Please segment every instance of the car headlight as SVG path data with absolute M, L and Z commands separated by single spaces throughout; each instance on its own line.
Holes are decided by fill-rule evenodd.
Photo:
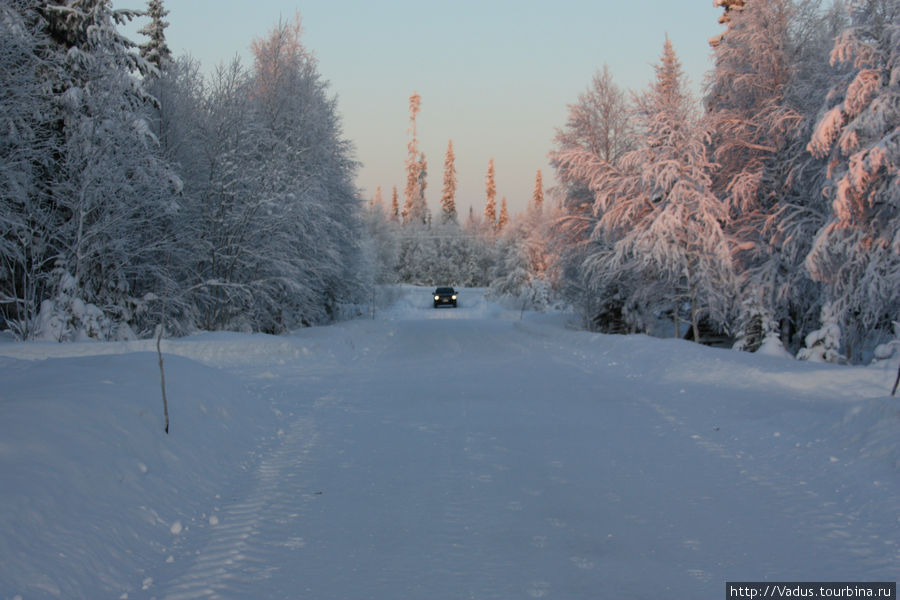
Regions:
M 454 300 L 458 299 L 457 298 L 457 297 L 454 293 L 451 298 Z
M 441 298 L 439 296 L 435 295 L 434 298 L 435 301 L 437 301 Z

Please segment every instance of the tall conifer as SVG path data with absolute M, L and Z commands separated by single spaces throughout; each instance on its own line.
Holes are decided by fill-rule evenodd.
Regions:
M 392 196 L 390 212 L 390 217 L 391 221 L 396 222 L 400 222 L 400 215 L 399 196 L 397 186 L 395 185 L 392 190 Z
M 486 174 L 486 202 L 484 210 L 485 224 L 489 231 L 495 231 L 497 226 L 496 189 L 494 163 L 494 159 L 490 157 L 488 170 Z
M 706 155 L 708 136 L 699 123 L 694 100 L 690 95 L 677 57 L 670 41 L 666 39 L 660 64 L 656 66 L 656 80 L 638 100 L 638 124 L 644 139 L 643 146 L 624 154 L 619 168 L 605 170 L 594 183 L 596 197 L 595 210 L 601 217 L 602 234 L 614 241 L 611 256 L 604 251 L 587 261 L 589 269 L 598 269 L 614 279 L 631 279 L 635 288 L 629 293 L 653 304 L 671 306 L 676 319 L 684 301 L 690 302 L 694 339 L 699 342 L 699 321 L 702 316 L 709 316 L 713 322 L 724 324 L 733 298 L 730 249 L 720 225 L 725 216 L 725 206 L 710 190 L 711 181 L 708 173 L 712 166 Z
M 862 338 L 878 328 L 889 335 L 891 317 L 900 314 L 900 0 L 857 0 L 851 3 L 852 23 L 836 38 L 831 54 L 831 64 L 849 67 L 847 75 L 829 94 L 827 109 L 819 120 L 808 146 L 809 151 L 828 160 L 826 196 L 832 200 L 830 220 L 817 235 L 805 265 L 813 278 L 824 283 L 833 318 L 846 332 L 851 356 Z
M 532 208 L 535 213 L 541 214 L 543 209 L 544 194 L 541 169 L 538 169 L 536 175 L 532 201 Z
M 507 205 L 507 200 L 505 196 L 501 199 L 501 207 L 498 219 L 497 226 L 497 231 L 499 232 L 503 230 L 509 222 L 510 218 Z
M 448 143 L 444 166 L 444 175 L 441 202 L 442 213 L 441 218 L 441 223 L 457 222 L 457 212 L 455 201 L 457 179 L 456 178 L 455 159 L 452 138 Z
M 403 224 L 408 224 L 415 218 L 413 214 L 419 196 L 420 176 L 420 168 L 416 119 L 421 107 L 421 96 L 415 91 L 409 98 L 410 126 L 408 130 L 410 137 L 407 148 L 409 153 L 406 160 L 407 180 L 404 196 L 404 203 L 401 213 Z
M 166 42 L 165 31 L 169 24 L 164 19 L 170 12 L 163 7 L 163 0 L 148 0 L 146 15 L 150 18 L 150 22 L 137 32 L 146 36 L 150 39 L 139 47 L 141 56 L 154 65 L 161 71 L 166 63 L 172 60 L 172 54 Z

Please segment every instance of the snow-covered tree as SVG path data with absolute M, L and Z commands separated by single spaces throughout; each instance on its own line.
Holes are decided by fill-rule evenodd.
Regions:
M 893 321 L 893 336 L 887 341 L 876 346 L 873 352 L 873 364 L 883 363 L 890 360 L 889 367 L 893 367 L 897 358 L 900 358 L 900 321 Z M 895 386 L 892 395 L 896 393 L 896 388 L 898 384 L 895 379 Z
M 532 199 L 531 202 L 530 209 L 537 214 L 541 214 L 543 210 L 544 196 L 544 188 L 541 170 L 538 168 L 536 175 Z
M 525 309 L 545 308 L 549 300 L 548 287 L 532 273 L 526 245 L 526 233 L 522 227 L 521 221 L 511 225 L 501 232 L 497 242 L 498 259 L 489 293 L 495 298 L 504 299 Z
M 808 334 L 805 338 L 805 347 L 798 352 L 797 359 L 814 362 L 825 362 L 842 363 L 847 359 L 840 353 L 841 343 L 841 328 L 839 322 L 839 318 L 834 305 L 827 303 L 823 306 L 821 319 L 822 327 Z
M 456 175 L 455 160 L 452 139 L 449 140 L 445 158 L 443 185 L 441 199 L 441 223 L 457 222 L 457 213 L 455 201 L 457 180 Z
M 381 187 L 382 186 L 378 185 L 375 192 L 372 197 L 370 201 L 370 207 L 380 206 L 383 210 L 383 197 Z
M 501 200 L 501 206 L 498 218 L 497 225 L 497 231 L 499 232 L 503 230 L 508 224 L 510 220 L 506 197 L 504 196 Z
M 831 202 L 832 211 L 829 222 L 819 232 L 806 264 L 812 276 L 826 285 L 831 320 L 844 328 L 849 357 L 861 351 L 860 344 L 873 331 L 890 331 L 890 318 L 900 313 L 900 2 L 896 0 L 856 0 L 850 3 L 852 22 L 835 41 L 831 56 L 832 64 L 848 66 L 845 78 L 834 87 L 809 143 L 811 153 L 828 159 L 828 186 L 825 191 Z
M 630 115 L 628 98 L 623 90 L 616 85 L 607 66 L 595 74 L 588 89 L 578 97 L 578 102 L 569 106 L 568 120 L 565 127 L 557 131 L 555 139 L 556 150 L 551 154 L 558 172 L 566 182 L 573 178 L 579 179 L 578 175 L 568 175 L 569 162 L 566 158 L 566 152 L 576 150 L 588 153 L 603 162 L 613 164 L 626 152 L 634 148 L 636 131 Z
M 766 180 L 772 182 L 770 193 L 776 198 L 761 230 L 766 252 L 756 252 L 766 260 L 758 260 L 744 279 L 755 289 L 759 303 L 778 325 L 779 335 L 791 352 L 799 348 L 806 332 L 817 326 L 823 303 L 821 284 L 813 280 L 804 265 L 817 231 L 824 225 L 829 211 L 827 201 L 821 193 L 826 184 L 826 161 L 809 153 L 807 146 L 824 95 L 836 77 L 835 71 L 826 68 L 828 55 L 834 39 L 845 25 L 843 5 L 836 1 L 829 10 L 822 10 L 817 1 L 796 2 L 792 20 L 789 52 L 792 75 L 784 100 L 803 116 L 803 121 L 787 138 L 786 142 L 767 167 Z M 753 255 L 746 252 L 744 259 Z
M 427 204 L 426 194 L 427 182 L 427 161 L 424 153 L 420 153 L 417 169 L 418 185 L 417 183 L 415 200 L 410 215 L 411 219 L 424 224 L 431 224 L 431 214 Z
M 375 283 L 385 284 L 397 282 L 400 245 L 396 222 L 391 219 L 383 204 L 377 202 L 370 205 L 364 215 L 365 228 L 367 233 L 366 238 L 367 250 Z
M 398 274 L 400 281 L 420 285 L 434 285 L 434 267 L 438 260 L 437 245 L 429 227 L 425 224 L 417 221 L 412 221 L 404 225 L 401 236 L 398 263 Z
M 720 21 L 728 25 L 724 33 L 712 40 L 716 62 L 708 80 L 706 102 L 715 158 L 719 166 L 713 178 L 713 191 L 730 206 L 726 230 L 733 240 L 735 263 L 741 278 L 741 300 L 736 328 L 743 333 L 738 344 L 749 351 L 759 348 L 766 337 L 788 334 L 818 312 L 817 292 L 802 266 L 802 260 L 809 248 L 810 232 L 821 224 L 821 204 L 811 191 L 820 187 L 819 166 L 804 149 L 812 114 L 822 94 L 825 49 L 829 31 L 819 0 L 757 0 L 749 3 L 728 1 L 718 3 L 726 9 Z
M 264 229 L 258 235 L 267 236 L 269 253 L 263 257 L 266 268 L 257 270 L 278 293 L 267 318 L 277 315 L 285 320 L 267 325 L 277 329 L 294 323 L 315 322 L 334 317 L 337 302 L 353 300 L 359 286 L 361 250 L 358 243 L 361 237 L 360 202 L 354 182 L 357 167 L 351 144 L 343 138 L 335 100 L 328 95 L 328 87 L 319 74 L 315 57 L 300 41 L 301 28 L 298 15 L 294 24 L 279 23 L 268 36 L 254 45 L 254 76 L 251 82 L 254 114 L 263 114 L 262 148 L 269 154 L 260 156 L 262 178 L 259 199 L 269 221 L 274 221 L 275 237 Z
M 334 315 L 337 303 L 351 299 L 364 277 L 363 226 L 353 178 L 356 166 L 349 144 L 341 138 L 335 105 L 317 71 L 314 57 L 299 43 L 300 24 L 282 24 L 254 45 L 255 67 L 251 73 L 237 63 L 219 68 L 207 86 L 194 60 L 163 61 L 156 70 L 116 28 L 138 12 L 112 10 L 109 0 L 10 1 L 0 4 L 0 260 L 1 314 L 23 338 L 41 334 L 59 340 L 87 337 L 120 337 L 149 332 L 158 322 L 161 303 L 183 331 L 194 327 L 281 330 L 294 324 L 324 320 Z M 150 3 L 161 33 L 165 13 L 161 3 Z
M 414 222 L 426 222 L 427 218 L 425 213 L 423 179 L 421 172 L 421 166 L 424 160 L 424 154 L 419 153 L 418 146 L 416 118 L 421 109 L 421 96 L 415 91 L 409 98 L 410 126 L 408 132 L 410 139 L 407 146 L 408 154 L 406 161 L 407 181 L 404 196 L 404 204 L 401 211 L 402 221 L 405 225 Z
M 155 106 L 150 107 L 148 119 L 151 131 L 157 140 L 159 153 L 164 160 L 177 166 L 178 170 L 190 172 L 194 163 L 203 152 L 199 145 L 196 127 L 204 102 L 205 84 L 199 62 L 189 56 L 183 56 L 165 63 L 158 76 L 143 80 L 145 88 L 155 100 Z
M 393 186 L 392 193 L 392 197 L 390 211 L 390 217 L 391 221 L 399 223 L 400 219 L 400 215 L 399 196 L 398 191 L 396 186 Z
M 476 215 L 473 206 L 470 205 L 465 224 L 465 230 L 470 231 L 476 231 L 479 227 L 479 223 Z
M 548 217 L 533 210 L 524 215 L 519 215 L 512 219 L 500 230 L 495 242 L 495 261 L 490 289 L 493 296 L 505 300 L 518 308 L 543 309 L 550 304 L 554 295 L 553 287 L 547 273 L 548 253 Z
M 490 231 L 496 231 L 497 214 L 496 197 L 496 189 L 494 165 L 494 159 L 490 158 L 487 172 L 485 177 L 486 201 L 484 211 L 485 227 Z
M 398 274 L 400 281 L 422 285 L 440 285 L 485 286 L 489 284 L 493 263 L 493 243 L 482 235 L 481 231 L 472 231 L 451 222 L 444 224 L 424 224 L 414 223 L 403 227 L 400 239 Z
M 713 0 L 714 7 L 715 6 L 723 8 L 723 13 L 719 18 L 718 22 L 721 24 L 726 24 L 730 23 L 732 15 L 732 11 L 739 12 L 743 10 L 745 6 L 745 0 Z M 724 36 L 724 33 L 716 36 L 710 39 L 710 45 L 714 47 L 719 44 Z
M 61 69 L 61 56 L 42 52 L 49 44 L 36 3 L 26 0 L 11 0 L 0 5 L 0 96 L 0 328 L 7 324 L 19 338 L 33 337 L 40 302 L 48 293 L 48 281 L 56 256 L 54 232 L 65 218 L 53 209 L 47 184 L 53 180 L 58 139 L 53 98 L 45 83 L 46 77 Z
M 188 230 L 182 235 L 193 256 L 181 277 L 201 327 L 277 331 L 300 324 L 320 322 L 334 316 L 337 303 L 351 298 L 363 264 L 361 205 L 352 181 L 356 168 L 350 145 L 342 138 L 334 104 L 318 72 L 314 56 L 302 45 L 300 21 L 279 23 L 267 36 L 254 41 L 254 69 L 248 72 L 236 61 L 218 68 L 207 85 L 195 126 L 200 149 L 186 179 L 184 203 Z
M 202 329 L 218 329 L 237 326 L 252 328 L 248 323 L 237 324 L 234 320 L 246 314 L 248 306 L 253 303 L 254 281 L 243 279 L 253 274 L 252 255 L 246 247 L 268 212 L 259 203 L 258 193 L 263 177 L 260 166 L 248 159 L 257 155 L 256 142 L 261 134 L 251 118 L 249 75 L 236 59 L 217 68 L 207 83 L 201 112 L 195 115 L 196 136 L 200 143 L 198 156 L 185 173 L 185 216 L 187 228 L 186 238 L 192 258 L 181 277 L 190 303 L 196 312 L 198 324 Z
M 773 157 L 802 120 L 802 116 L 784 101 L 792 75 L 789 38 L 794 0 L 756 0 L 738 11 L 729 11 L 728 28 L 715 48 L 716 65 L 707 92 L 707 108 L 713 133 L 714 155 L 719 167 L 715 179 L 716 191 L 728 201 L 735 218 L 744 219 L 758 215 L 765 200 L 762 190 L 766 161 Z
M 166 63 L 172 60 L 172 54 L 166 42 L 165 31 L 169 24 L 164 18 L 170 13 L 164 8 L 163 0 L 148 0 L 146 14 L 150 22 L 137 32 L 148 37 L 148 41 L 140 45 L 140 55 L 146 60 L 154 65 L 161 71 Z
M 602 252 L 587 259 L 590 268 L 603 269 L 611 273 L 633 273 L 635 279 L 655 282 L 648 288 L 633 291 L 660 306 L 669 304 L 677 320 L 683 302 L 690 302 L 694 340 L 700 341 L 699 322 L 702 315 L 721 326 L 725 325 L 733 293 L 730 249 L 721 227 L 726 215 L 724 204 L 712 193 L 709 173 L 712 166 L 706 155 L 707 134 L 699 124 L 695 103 L 689 92 L 671 41 L 666 39 L 660 64 L 656 66 L 656 81 L 637 101 L 637 119 L 644 138 L 644 145 L 623 155 L 619 167 L 606 169 L 592 185 L 595 196 L 595 212 L 600 215 L 601 235 L 614 241 L 611 253 Z
M 623 155 L 634 148 L 636 143 L 634 122 L 626 94 L 615 84 L 608 67 L 596 73 L 587 91 L 579 95 L 577 103 L 570 105 L 566 126 L 556 132 L 554 149 L 550 153 L 551 163 L 562 186 L 564 213 L 556 224 L 554 238 L 556 260 L 562 294 L 586 315 L 589 321 L 596 321 L 598 312 L 606 314 L 600 321 L 612 323 L 611 330 L 621 331 L 622 316 L 619 304 L 615 302 L 611 309 L 606 299 L 616 297 L 617 292 L 608 290 L 593 273 L 584 268 L 586 257 L 609 249 L 610 245 L 603 240 L 597 225 L 600 216 L 594 212 L 594 196 L 590 185 L 605 170 L 618 163 Z
M 739 328 L 736 332 L 735 336 L 737 340 L 734 345 L 734 349 L 755 352 L 765 345 L 783 346 L 779 337 L 777 324 L 771 314 L 764 307 L 764 303 L 758 299 L 750 297 L 742 301 L 737 322 Z
M 180 188 L 180 180 L 157 155 L 156 142 L 146 119 L 146 109 L 154 103 L 134 75 L 151 72 L 151 66 L 133 51 L 134 44 L 122 36 L 115 27 L 138 14 L 133 11 L 115 11 L 104 0 L 73 0 L 60 4 L 44 4 L 43 10 L 54 45 L 53 52 L 62 57 L 63 70 L 50 77 L 58 94 L 59 158 L 49 192 L 54 209 L 70 217 L 54 232 L 59 244 L 52 287 L 72 289 L 79 300 L 101 307 L 115 323 L 133 322 L 141 316 L 142 297 L 159 290 L 167 277 L 164 266 L 167 246 L 173 240 L 165 233 L 177 207 L 173 198 Z

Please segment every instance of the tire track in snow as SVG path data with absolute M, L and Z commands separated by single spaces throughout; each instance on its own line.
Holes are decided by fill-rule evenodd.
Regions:
M 302 478 L 294 475 L 302 473 L 311 449 L 316 445 L 317 435 L 312 418 L 302 417 L 295 420 L 288 431 L 283 434 L 280 445 L 259 463 L 254 471 L 249 493 L 210 516 L 210 538 L 197 550 L 189 555 L 192 563 L 187 570 L 170 582 L 158 597 L 167 600 L 211 600 L 240 597 L 248 585 L 271 576 L 266 558 L 269 553 L 302 547 L 304 543 L 302 537 L 290 536 L 290 528 L 285 526 L 300 515 L 301 503 L 315 496 L 302 490 Z M 287 536 L 277 549 L 272 549 L 271 534 L 260 536 L 263 526 L 274 526 L 282 529 Z M 191 540 L 185 540 L 186 547 Z

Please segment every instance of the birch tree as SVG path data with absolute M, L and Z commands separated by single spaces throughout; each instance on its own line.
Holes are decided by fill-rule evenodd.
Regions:
M 566 125 L 557 131 L 550 157 L 564 196 L 562 202 L 564 213 L 557 222 L 553 236 L 562 293 L 586 315 L 591 326 L 616 332 L 625 330 L 624 301 L 620 288 L 623 281 L 603 278 L 585 268 L 587 257 L 609 251 L 611 246 L 597 226 L 600 215 L 594 212 L 594 193 L 591 186 L 603 172 L 619 163 L 622 156 L 637 145 L 630 103 L 624 91 L 616 84 L 606 66 L 594 76 L 588 89 L 578 96 L 578 101 L 570 106 Z M 599 261 L 592 261 L 595 268 Z

